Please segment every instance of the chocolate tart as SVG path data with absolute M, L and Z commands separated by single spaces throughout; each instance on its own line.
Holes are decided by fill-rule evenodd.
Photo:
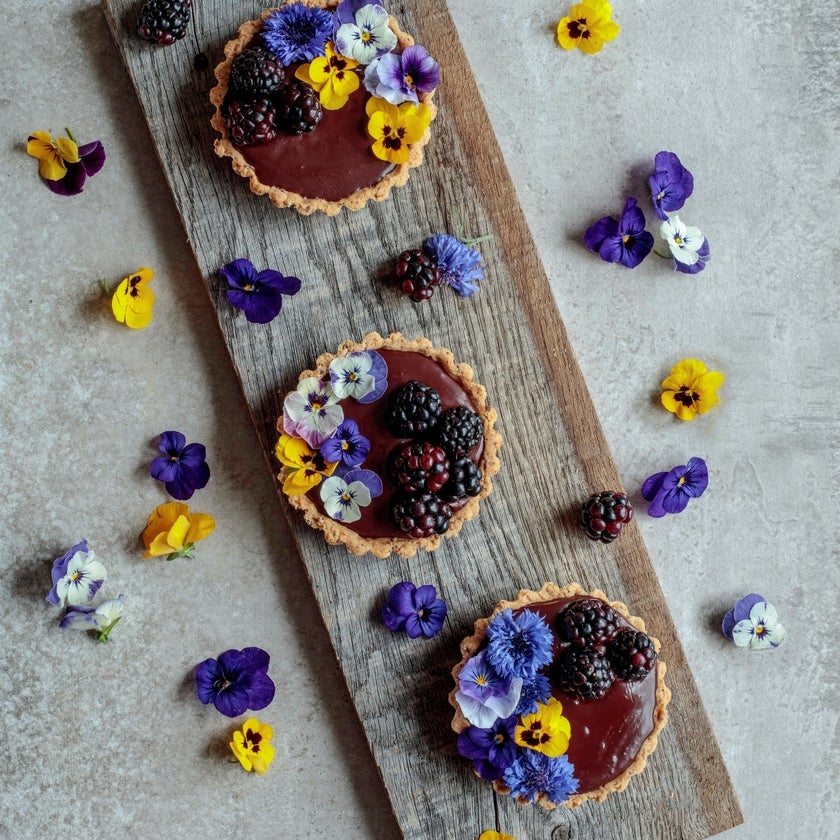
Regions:
M 215 110 L 210 123 L 221 136 L 213 145 L 217 156 L 230 158 L 232 167 L 237 174 L 247 179 L 252 193 L 266 196 L 279 208 L 292 207 L 305 216 L 317 211 L 334 216 L 343 209 L 360 210 L 369 200 L 380 201 L 387 199 L 392 188 L 403 185 L 408 179 L 410 170 L 423 164 L 423 149 L 432 134 L 428 127 L 422 138 L 410 146 L 408 161 L 395 165 L 376 157 L 370 150 L 372 140 L 367 132 L 365 107 L 370 95 L 362 84 L 352 95 L 345 106 L 335 111 L 327 111 L 314 131 L 301 135 L 292 135 L 279 131 L 275 139 L 265 144 L 236 146 L 227 135 L 224 113 L 232 64 L 242 51 L 258 42 L 264 20 L 277 9 L 267 9 L 258 19 L 246 21 L 240 26 L 237 37 L 224 46 L 225 59 L 215 69 L 216 84 L 209 93 Z M 396 53 L 414 44 L 414 39 L 400 29 L 395 19 L 390 15 L 389 26 L 397 38 Z M 288 0 L 286 5 L 297 2 L 334 12 L 340 0 Z M 419 94 L 419 101 L 429 107 L 432 122 L 437 112 L 432 92 Z M 297 65 L 290 65 L 286 73 L 291 78 Z
M 443 538 L 456 536 L 465 523 L 478 515 L 479 501 L 492 492 L 492 478 L 501 467 L 497 453 L 503 440 L 494 426 L 498 415 L 488 404 L 485 388 L 473 381 L 473 369 L 465 363 L 457 363 L 449 349 L 435 347 L 425 338 L 409 340 L 398 332 L 386 337 L 371 332 L 359 342 L 344 341 L 335 354 L 326 353 L 318 357 L 314 369 L 301 372 L 298 382 L 313 377 L 322 382 L 330 382 L 330 364 L 334 359 L 365 351 L 375 351 L 387 365 L 387 387 L 375 401 L 364 404 L 350 397 L 339 401 L 346 420 L 353 420 L 372 446 L 360 468 L 376 472 L 382 483 L 382 493 L 361 510 L 361 518 L 351 524 L 339 521 L 327 514 L 318 484 L 306 493 L 287 496 L 290 504 L 301 511 L 308 525 L 323 532 L 324 538 L 329 544 L 344 544 L 351 553 L 361 555 L 369 552 L 380 559 L 394 553 L 411 558 L 419 549 L 432 550 L 438 547 Z M 480 417 L 481 439 L 466 455 L 480 471 L 480 484 L 475 493 L 450 504 L 452 513 L 445 532 L 412 538 L 404 533 L 393 519 L 391 507 L 400 492 L 400 485 L 390 467 L 393 454 L 403 446 L 430 437 L 422 434 L 414 437 L 398 437 L 387 427 L 386 416 L 391 396 L 409 381 L 420 381 L 438 392 L 442 410 L 463 406 Z M 277 422 L 277 431 L 284 437 L 288 437 L 286 409 Z M 289 477 L 289 468 L 285 466 L 278 477 L 282 484 Z
M 554 623 L 564 608 L 576 601 L 596 599 L 611 606 L 617 616 L 616 629 L 631 628 L 645 633 L 644 620 L 631 614 L 624 602 L 610 601 L 601 590 L 586 591 L 574 582 L 562 587 L 547 582 L 539 591 L 520 590 L 514 601 L 500 601 L 490 616 L 475 621 L 473 634 L 460 643 L 462 658 L 452 672 L 457 687 L 450 692 L 449 701 L 456 711 L 451 726 L 458 734 L 471 725 L 464 715 L 456 698 L 459 683 L 458 676 L 469 660 L 486 646 L 487 627 L 497 614 L 510 609 L 514 617 L 526 610 L 538 613 L 546 622 L 553 636 L 553 662 L 539 671 L 548 677 L 553 698 L 560 701 L 571 730 L 567 754 L 579 784 L 578 790 L 561 803 L 551 801 L 543 791 L 535 801 L 547 811 L 559 805 L 575 808 L 588 800 L 603 801 L 609 794 L 623 790 L 632 776 L 641 773 L 657 745 L 659 733 L 667 722 L 667 706 L 672 695 L 664 681 L 666 666 L 658 656 L 660 642 L 649 636 L 658 655 L 653 669 L 640 681 L 627 681 L 616 678 L 602 698 L 585 701 L 561 690 L 552 674 L 552 668 L 557 659 L 570 644 L 559 635 Z M 512 793 L 501 778 L 491 783 L 498 793 Z

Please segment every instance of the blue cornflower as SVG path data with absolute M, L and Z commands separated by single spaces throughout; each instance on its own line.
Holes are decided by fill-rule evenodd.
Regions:
M 324 9 L 306 6 L 302 3 L 292 3 L 275 11 L 265 19 L 261 33 L 264 43 L 280 60 L 286 66 L 295 62 L 311 62 L 314 58 L 325 55 L 325 45 L 333 36 L 333 15 Z
M 526 679 L 533 677 L 538 670 L 552 661 L 553 649 L 553 637 L 550 629 L 540 614 L 524 608 L 515 618 L 510 608 L 497 614 L 490 622 L 486 630 L 488 658 L 497 673 L 504 677 L 519 677 Z
M 585 231 L 584 240 L 586 247 L 599 254 L 602 260 L 609 262 L 619 262 L 626 267 L 635 268 L 645 259 L 653 248 L 654 236 L 645 230 L 645 218 L 634 197 L 628 197 L 619 220 L 609 216 L 600 219 Z
M 325 461 L 340 463 L 335 473 L 340 476 L 345 472 L 362 464 L 365 460 L 371 448 L 371 442 L 360 433 L 358 424 L 353 419 L 345 419 L 338 427 L 333 437 L 329 438 L 321 445 L 320 452 Z
M 230 303 L 244 311 L 246 319 L 250 322 L 263 324 L 272 321 L 280 312 L 283 304 L 282 295 L 295 295 L 300 289 L 302 284 L 299 278 L 285 275 L 271 268 L 259 272 L 248 259 L 236 259 L 220 269 L 219 274 L 230 286 L 226 294 Z
M 213 702 L 217 710 L 228 717 L 236 717 L 248 710 L 258 711 L 269 705 L 275 696 L 275 685 L 267 673 L 270 657 L 265 651 L 257 647 L 249 647 L 240 651 L 229 650 L 220 655 L 218 660 L 210 658 L 200 663 L 196 669 L 196 686 L 198 698 L 205 704 Z
M 568 756 L 550 757 L 538 751 L 529 749 L 520 751 L 516 761 L 504 770 L 503 781 L 511 790 L 511 796 L 526 802 L 535 802 L 538 796 L 543 793 L 555 804 L 561 803 L 578 790 L 579 782 L 574 776 L 574 767 L 569 761 Z
M 474 768 L 481 778 L 491 782 L 501 778 L 506 768 L 510 766 L 516 758 L 518 750 L 515 740 L 515 732 L 518 721 L 516 714 L 503 719 L 499 718 L 487 729 L 471 725 L 458 734 L 457 747 L 459 754 L 473 761 Z
M 538 673 L 531 678 L 523 681 L 519 702 L 513 713 L 518 716 L 532 714 L 537 711 L 537 703 L 546 703 L 552 695 L 551 684 L 546 676 Z
M 448 234 L 438 234 L 427 238 L 423 244 L 423 249 L 437 264 L 440 284 L 450 286 L 459 294 L 470 297 L 479 289 L 478 282 L 484 278 L 484 268 L 479 265 L 481 258 L 480 252 L 472 248 L 456 237 Z
M 391 588 L 381 612 L 381 617 L 386 627 L 394 632 L 404 629 L 410 638 L 418 638 L 421 634 L 429 638 L 435 636 L 441 630 L 447 611 L 446 604 L 442 599 L 438 599 L 435 587 L 431 585 L 415 586 L 412 582 L 404 581 Z
M 667 213 L 682 209 L 686 199 L 693 193 L 693 176 L 681 163 L 677 155 L 667 151 L 660 151 L 655 157 L 655 172 L 650 176 L 649 181 L 654 209 L 658 217 L 664 221 L 668 218 Z
M 153 478 L 164 483 L 167 492 L 174 498 L 182 501 L 190 499 L 195 491 L 206 486 L 210 476 L 210 471 L 206 461 L 206 447 L 199 443 L 186 444 L 186 437 L 178 431 L 166 431 L 161 434 L 158 449 L 165 454 L 153 460 L 150 471 Z

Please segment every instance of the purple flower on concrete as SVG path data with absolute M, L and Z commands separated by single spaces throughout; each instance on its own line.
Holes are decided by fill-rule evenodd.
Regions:
M 301 289 L 301 279 L 291 276 L 285 276 L 273 269 L 258 271 L 248 259 L 237 259 L 223 267 L 219 273 L 228 284 L 227 298 L 231 304 L 243 310 L 248 321 L 254 323 L 268 323 L 280 313 L 283 304 L 282 295 L 294 295 Z
M 94 631 L 98 641 L 103 643 L 107 642 L 111 631 L 122 618 L 124 609 L 124 595 L 120 594 L 118 598 L 103 602 L 95 608 L 73 605 L 69 605 L 66 612 L 59 625 L 62 629 L 72 629 Z
M 302 3 L 291 3 L 271 13 L 265 20 L 261 33 L 264 43 L 280 60 L 286 66 L 295 62 L 311 62 L 314 58 L 325 55 L 325 45 L 333 36 L 333 15 L 324 9 L 306 6 Z
M 677 466 L 668 472 L 660 472 L 649 476 L 643 484 L 641 492 L 644 499 L 649 502 L 648 514 L 658 519 L 666 514 L 675 514 L 683 511 L 691 499 L 700 497 L 708 486 L 708 470 L 705 461 L 698 457 L 692 457 L 686 465 Z
M 519 701 L 522 685 L 522 679 L 517 677 L 501 677 L 487 660 L 486 648 L 469 659 L 458 675 L 458 688 L 455 697 L 464 716 L 472 725 L 479 727 L 488 727 L 498 718 L 507 718 L 513 713 Z
M 752 593 L 737 601 L 733 609 L 725 615 L 722 624 L 722 631 L 725 636 L 739 646 L 755 649 L 771 649 L 779 646 L 786 636 L 785 628 L 778 620 L 776 609 L 760 595 Z
M 341 477 L 349 470 L 362 464 L 370 451 L 371 443 L 365 436 L 361 434 L 357 422 L 351 419 L 345 419 L 336 430 L 334 436 L 325 441 L 321 446 L 320 452 L 325 461 L 339 464 L 334 474 Z
M 645 230 L 645 218 L 634 197 L 628 197 L 619 220 L 612 217 L 603 217 L 587 229 L 584 235 L 584 242 L 589 249 L 599 254 L 603 261 L 618 262 L 629 268 L 635 268 L 645 259 L 652 249 L 654 242 L 653 236 Z
M 204 445 L 197 443 L 186 444 L 186 437 L 178 431 L 167 431 L 161 434 L 158 449 L 165 454 L 153 460 L 150 471 L 153 478 L 164 483 L 167 492 L 174 498 L 182 501 L 190 499 L 195 491 L 206 486 L 210 476 L 210 471 L 206 461 L 206 449 Z
M 690 274 L 696 274 L 703 270 L 710 258 L 710 250 L 708 241 L 698 228 L 686 225 L 675 215 L 663 222 L 660 228 L 660 235 L 665 239 L 674 262 L 675 271 Z
M 427 238 L 423 244 L 423 249 L 435 262 L 438 268 L 440 284 L 450 286 L 459 294 L 470 297 L 479 289 L 478 282 L 484 278 L 484 268 L 480 266 L 481 256 L 480 251 L 469 247 L 459 239 L 449 234 L 439 234 Z
M 83 540 L 54 561 L 52 571 L 52 587 L 45 599 L 56 606 L 79 605 L 91 601 L 105 580 L 107 575 L 105 568 L 95 557 L 94 552 L 88 549 L 87 541 Z
M 439 66 L 421 45 L 411 45 L 400 54 L 388 53 L 373 60 L 366 68 L 364 79 L 365 87 L 371 95 L 382 98 L 395 106 L 408 101 L 417 104 L 419 100 L 418 93 L 434 91 L 439 82 Z
M 526 802 L 535 802 L 538 796 L 543 793 L 553 802 L 559 804 L 578 790 L 579 783 L 574 774 L 574 767 L 570 762 L 566 754 L 553 758 L 535 750 L 527 749 L 520 751 L 515 761 L 504 771 L 503 781 L 511 790 L 511 796 Z
M 196 667 L 196 687 L 198 697 L 203 704 L 213 703 L 218 711 L 229 717 L 236 717 L 249 710 L 258 711 L 269 705 L 275 696 L 275 685 L 267 673 L 270 657 L 265 651 L 257 647 L 249 647 L 240 651 L 231 649 L 223 653 L 218 659 L 207 658 Z
M 446 603 L 437 597 L 435 587 L 431 585 L 415 586 L 412 582 L 404 581 L 391 588 L 381 612 L 383 622 L 389 630 L 396 632 L 404 629 L 410 638 L 418 638 L 421 634 L 429 638 L 435 636 L 441 630 L 447 611 Z
M 488 658 L 489 662 L 500 675 L 525 678 L 531 678 L 538 670 L 552 661 L 553 655 L 553 634 L 542 616 L 532 610 L 524 609 L 515 617 L 510 609 L 506 609 L 495 616 L 489 623 L 486 631 Z
M 498 719 L 488 727 L 484 728 L 475 726 L 468 727 L 458 734 L 457 745 L 459 754 L 473 761 L 474 768 L 480 777 L 488 781 L 494 781 L 501 778 L 506 768 L 510 766 L 516 758 L 518 750 L 515 740 L 515 731 L 518 721 L 517 716 L 513 715 L 502 719 Z
M 79 162 L 66 164 L 67 172 L 65 176 L 58 180 L 51 180 L 43 179 L 47 187 L 56 194 L 70 196 L 82 193 L 87 178 L 97 174 L 102 168 L 106 160 L 106 156 L 103 144 L 99 140 L 78 147 L 79 157 Z
M 693 192 L 693 176 L 681 163 L 677 155 L 667 151 L 660 151 L 655 157 L 654 166 L 655 170 L 649 179 L 653 205 L 657 216 L 664 221 L 668 218 L 667 213 L 676 211 L 682 208 L 686 200 Z

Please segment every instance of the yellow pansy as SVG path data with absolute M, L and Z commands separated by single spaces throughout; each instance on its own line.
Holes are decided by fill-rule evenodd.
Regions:
M 619 25 L 611 20 L 612 9 L 608 0 L 586 0 L 586 2 L 573 5 L 568 16 L 559 21 L 556 34 L 558 44 L 569 51 L 577 47 L 585 53 L 592 54 L 600 51 L 604 43 L 616 38 L 620 30 Z
M 155 296 L 149 285 L 154 277 L 154 271 L 147 267 L 142 267 L 136 272 L 122 280 L 113 294 L 111 301 L 112 311 L 116 320 L 133 329 L 143 329 L 152 321 Z
M 431 121 L 431 112 L 425 104 L 404 103 L 398 106 L 393 105 L 382 98 L 373 97 L 367 101 L 366 111 L 369 118 L 368 132 L 374 140 L 372 151 L 379 158 L 394 164 L 402 164 L 408 160 L 411 145 L 422 138 Z
M 288 495 L 302 495 L 321 482 L 322 478 L 331 476 L 339 462 L 326 462 L 320 452 L 311 448 L 302 438 L 297 438 L 287 434 L 282 434 L 275 448 L 275 455 L 286 468 L 283 472 L 283 492 Z
M 486 830 L 479 836 L 478 840 L 515 840 L 514 836 L 500 833 L 494 830 Z
M 695 359 L 683 359 L 671 368 L 671 373 L 662 383 L 663 392 L 661 396 L 662 405 L 680 419 L 686 421 L 692 421 L 699 414 L 704 414 L 718 403 L 717 389 L 723 384 L 725 378 L 722 373 L 709 370 L 703 362 Z
M 67 173 L 66 163 L 78 163 L 80 159 L 78 145 L 73 139 L 66 137 L 59 137 L 54 140 L 48 132 L 40 131 L 29 136 L 26 150 L 28 154 L 39 161 L 39 173 L 44 179 L 54 181 L 62 179 Z
M 254 718 L 249 718 L 244 723 L 241 730 L 235 730 L 232 734 L 232 741 L 228 744 L 235 756 L 246 771 L 253 771 L 262 776 L 267 771 L 275 756 L 275 751 L 270 741 L 273 737 L 273 730 L 271 726 Z
M 532 714 L 523 716 L 515 731 L 515 740 L 518 745 L 540 752 L 550 757 L 557 757 L 565 753 L 568 748 L 571 732 L 570 721 L 562 715 L 562 704 L 552 697 L 547 704 L 537 703 L 537 711 Z
M 192 556 L 195 543 L 209 536 L 215 530 L 215 520 L 211 515 L 203 513 L 191 513 L 188 505 L 181 502 L 170 502 L 159 505 L 148 518 L 146 527 L 142 535 L 143 542 L 146 549 L 143 555 L 144 559 L 168 554 L 167 559 L 183 556 Z
M 311 63 L 302 65 L 297 69 L 295 76 L 318 92 L 321 105 L 328 110 L 337 110 L 343 107 L 352 93 L 360 87 L 360 81 L 355 69 L 359 66 L 359 62 L 336 53 L 332 42 L 328 42 L 325 47 L 325 55 L 314 59 Z

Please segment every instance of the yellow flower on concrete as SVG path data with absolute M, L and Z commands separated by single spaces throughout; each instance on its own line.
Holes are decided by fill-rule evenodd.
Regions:
M 149 267 L 142 267 L 136 272 L 122 280 L 113 294 L 111 301 L 112 311 L 116 320 L 133 329 L 143 329 L 152 321 L 155 296 L 150 286 L 155 273 Z
M 275 448 L 275 455 L 285 467 L 283 474 L 283 492 L 288 495 L 302 495 L 320 483 L 324 477 L 331 476 L 339 462 L 326 462 L 320 452 L 311 448 L 304 439 L 282 434 Z
M 345 105 L 349 97 L 360 85 L 359 77 L 355 70 L 359 65 L 359 61 L 335 53 L 333 42 L 328 42 L 325 47 L 325 55 L 314 59 L 311 63 L 302 65 L 297 69 L 295 76 L 318 92 L 321 105 L 328 110 L 338 110 Z
M 275 750 L 270 742 L 273 737 L 273 730 L 271 726 L 254 718 L 249 718 L 244 723 L 241 730 L 235 730 L 232 734 L 232 740 L 229 745 L 235 756 L 246 771 L 253 771 L 262 776 L 267 771 L 275 756 Z
M 620 30 L 620 26 L 611 19 L 612 9 L 608 0 L 586 0 L 585 2 L 573 5 L 568 16 L 559 21 L 556 34 L 558 45 L 567 50 L 578 48 L 585 53 L 592 54 L 599 52 L 603 44 L 616 38 Z
M 393 164 L 403 164 L 409 159 L 410 145 L 419 141 L 423 136 L 431 121 L 431 112 L 425 104 L 421 103 L 417 105 L 407 102 L 396 106 L 381 98 L 371 97 L 366 106 L 366 111 L 369 118 L 368 131 L 374 142 L 372 148 L 374 155 Z
M 194 544 L 210 535 L 215 530 L 215 520 L 211 515 L 203 513 L 191 513 L 188 505 L 181 502 L 172 502 L 159 505 L 148 518 L 142 537 L 146 550 L 143 555 L 144 559 L 166 555 L 168 560 L 183 556 L 193 556 Z
M 662 405 L 680 419 L 686 421 L 692 421 L 699 414 L 704 414 L 718 403 L 717 389 L 723 384 L 725 378 L 722 373 L 709 370 L 703 362 L 695 359 L 683 359 L 672 368 L 671 373 L 662 383 L 663 392 L 661 396 Z
M 532 714 L 522 716 L 520 722 L 515 731 L 515 740 L 518 745 L 540 752 L 550 757 L 557 757 L 565 753 L 568 748 L 571 732 L 570 722 L 562 713 L 562 704 L 552 697 L 546 704 L 537 702 L 537 711 Z
M 39 160 L 39 172 L 42 178 L 52 181 L 61 180 L 67 173 L 66 163 L 78 163 L 80 159 L 78 145 L 73 139 L 66 137 L 53 138 L 48 132 L 38 131 L 28 137 L 27 148 L 27 154 Z

